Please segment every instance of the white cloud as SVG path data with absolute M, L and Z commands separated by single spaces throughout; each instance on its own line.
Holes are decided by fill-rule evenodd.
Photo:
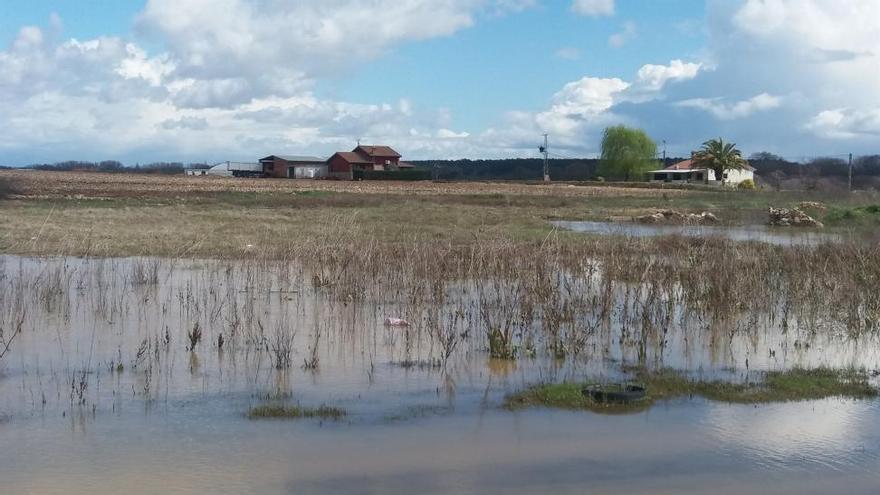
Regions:
M 811 119 L 806 128 L 818 136 L 831 139 L 853 139 L 861 137 L 875 138 L 880 137 L 880 108 L 854 110 L 850 109 L 840 109 L 824 110 Z
M 635 37 L 637 33 L 637 28 L 635 23 L 629 21 L 624 23 L 621 31 L 611 35 L 608 40 L 609 47 L 617 48 L 621 48 Z
M 174 66 L 168 59 L 167 55 L 163 55 L 158 57 L 149 58 L 144 50 L 133 44 L 130 43 L 125 45 L 125 49 L 128 56 L 120 61 L 116 69 L 116 73 L 127 79 L 134 79 L 139 78 L 149 82 L 151 86 L 157 87 L 161 85 L 167 76 L 174 70 Z
M 588 16 L 612 16 L 615 12 L 615 0 L 574 0 L 571 7 L 572 11 L 578 14 Z
M 86 40 L 62 39 L 60 19 L 54 18 L 48 28 L 23 27 L 0 56 L 0 150 L 4 157 L 31 157 L 41 160 L 75 157 L 252 158 L 257 151 L 322 153 L 349 146 L 358 138 L 392 142 L 411 157 L 519 155 L 531 150 L 542 132 L 551 132 L 555 145 L 587 152 L 595 150 L 603 126 L 621 123 L 640 126 L 688 150 L 708 135 L 724 135 L 750 150 L 767 142 L 784 144 L 792 154 L 824 153 L 836 148 L 834 140 L 846 140 L 847 151 L 875 151 L 880 126 L 880 2 L 873 0 L 708 0 L 708 17 L 697 24 L 709 42 L 691 61 L 673 60 L 667 65 L 646 64 L 635 73 L 588 75 L 562 86 L 540 110 L 506 112 L 484 131 L 461 132 L 445 108 L 424 108 L 400 94 L 387 102 L 350 102 L 318 97 L 327 79 L 368 70 L 370 62 L 398 46 L 418 40 L 449 36 L 478 24 L 484 17 L 531 8 L 539 3 L 533 0 L 372 0 L 370 10 L 357 0 L 148 0 L 137 23 L 141 35 L 154 37 L 148 46 L 163 46 L 164 53 L 153 53 L 125 38 L 109 36 Z M 613 0 L 571 2 L 571 10 L 583 15 L 610 16 L 616 11 Z M 609 44 L 620 47 L 637 33 L 631 22 Z M 555 54 L 562 59 L 577 59 L 581 51 L 566 46 Z M 374 29 L 363 29 L 379 10 L 384 21 Z M 523 108 L 535 108 L 536 101 L 523 101 Z
M 757 112 L 766 111 L 778 108 L 783 101 L 780 97 L 771 95 L 766 93 L 762 93 L 746 100 L 740 101 L 733 103 L 727 103 L 720 99 L 716 98 L 697 98 L 681 101 L 675 104 L 680 107 L 686 107 L 700 109 L 710 113 L 716 118 L 720 120 L 734 120 L 748 117 Z
M 441 139 L 461 139 L 469 137 L 471 135 L 467 132 L 457 132 L 444 128 L 437 131 L 436 136 Z
M 661 90 L 669 81 L 675 82 L 689 80 L 695 78 L 702 67 L 702 63 L 686 63 L 679 59 L 671 60 L 669 66 L 650 64 L 645 65 L 637 72 L 637 84 L 643 88 L 655 91 Z

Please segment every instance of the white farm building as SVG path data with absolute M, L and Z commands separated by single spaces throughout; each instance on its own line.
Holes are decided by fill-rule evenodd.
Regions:
M 649 181 L 654 182 L 685 183 L 719 184 L 735 186 L 746 180 L 754 180 L 754 168 L 746 164 L 743 169 L 726 171 L 723 178 L 717 178 L 714 170 L 707 168 L 695 168 L 693 160 L 686 160 L 674 164 L 664 169 L 652 171 L 648 173 Z
M 246 176 L 257 177 L 262 176 L 262 166 L 258 163 L 251 163 L 226 161 L 214 165 L 210 168 L 206 169 L 187 169 L 184 171 L 186 176 L 195 176 L 248 177 Z

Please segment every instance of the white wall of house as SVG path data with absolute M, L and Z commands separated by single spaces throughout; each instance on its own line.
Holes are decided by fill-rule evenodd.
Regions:
M 754 172 L 750 170 L 744 169 L 739 170 L 727 170 L 725 173 L 725 178 L 724 183 L 727 185 L 735 186 L 746 180 L 754 180 Z

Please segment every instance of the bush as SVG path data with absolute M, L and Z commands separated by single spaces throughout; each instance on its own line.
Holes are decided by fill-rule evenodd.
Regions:
M 0 200 L 5 199 L 10 195 L 14 193 L 14 190 L 9 180 L 4 178 L 0 178 Z
M 746 179 L 738 184 L 737 188 L 741 190 L 755 190 L 756 186 L 754 180 L 750 179 Z
M 372 170 L 353 170 L 353 180 L 386 180 L 409 181 L 419 181 L 432 179 L 431 171 L 423 169 L 409 169 L 407 170 L 384 170 L 380 171 Z

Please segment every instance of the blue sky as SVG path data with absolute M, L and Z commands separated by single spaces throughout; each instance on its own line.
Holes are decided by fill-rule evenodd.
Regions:
M 686 154 L 708 138 L 720 135 L 738 142 L 746 152 L 768 150 L 791 157 L 876 152 L 880 129 L 880 4 L 874 0 L 462 0 L 221 0 L 65 1 L 33 0 L 0 4 L 0 124 L 13 131 L 0 138 L 0 164 L 20 164 L 68 159 L 120 159 L 124 161 L 253 159 L 271 153 L 328 154 L 362 140 L 391 144 L 409 158 L 532 156 L 542 133 L 549 132 L 554 150 L 565 156 L 595 156 L 602 129 L 621 123 L 646 129 L 657 141 L 666 140 L 671 154 Z

